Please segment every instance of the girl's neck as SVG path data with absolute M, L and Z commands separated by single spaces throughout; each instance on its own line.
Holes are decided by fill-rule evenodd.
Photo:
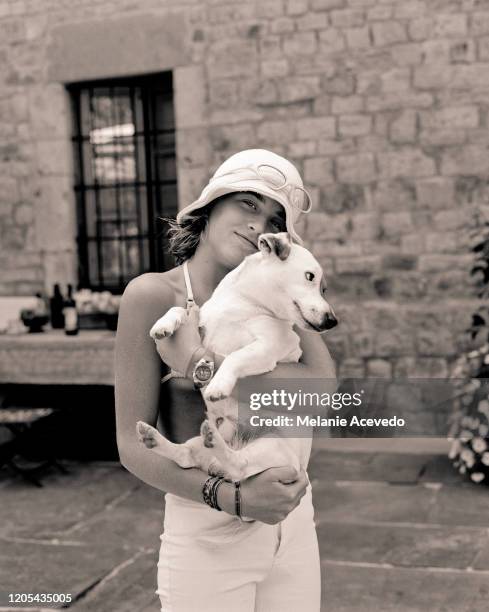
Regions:
M 187 262 L 191 283 L 195 301 L 200 306 L 211 297 L 214 290 L 222 279 L 230 270 L 218 263 L 213 255 L 205 251 L 206 250 L 199 247 L 191 258 Z

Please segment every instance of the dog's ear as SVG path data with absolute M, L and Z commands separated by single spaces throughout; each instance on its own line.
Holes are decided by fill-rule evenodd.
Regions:
M 290 253 L 291 247 L 291 242 L 289 234 L 286 232 L 281 232 L 277 234 L 271 233 L 263 234 L 259 236 L 258 243 L 259 249 L 266 254 L 273 254 L 277 256 L 282 260 L 286 260 Z

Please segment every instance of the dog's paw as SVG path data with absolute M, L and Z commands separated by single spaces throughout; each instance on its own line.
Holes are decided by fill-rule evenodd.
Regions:
M 150 336 L 155 340 L 159 340 L 172 335 L 176 331 L 177 327 L 176 322 L 165 317 L 163 317 L 156 322 L 153 326 L 150 331 Z
M 203 439 L 204 446 L 208 448 L 214 448 L 214 428 L 209 421 L 206 419 L 201 426 L 200 432 Z
M 138 421 L 136 427 L 138 437 L 138 441 L 146 446 L 147 448 L 152 449 L 158 445 L 158 440 L 159 432 L 153 427 L 142 421 Z
M 213 402 L 219 401 L 228 398 L 231 394 L 235 385 L 235 380 L 224 379 L 217 376 L 205 387 L 203 393 L 204 399 Z
M 153 325 L 149 333 L 154 340 L 159 340 L 173 335 L 178 328 L 185 322 L 187 315 L 186 310 L 181 307 L 173 307 Z

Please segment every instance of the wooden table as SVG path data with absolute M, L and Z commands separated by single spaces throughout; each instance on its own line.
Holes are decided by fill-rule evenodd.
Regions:
M 0 335 L 0 384 L 40 384 L 63 385 L 114 385 L 114 356 L 115 332 L 107 330 L 82 330 L 75 336 L 67 336 L 63 330 L 49 330 L 40 333 L 15 335 Z

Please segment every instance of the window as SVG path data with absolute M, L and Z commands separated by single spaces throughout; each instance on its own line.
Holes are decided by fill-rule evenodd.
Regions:
M 145 77 L 75 84 L 68 87 L 71 96 L 74 124 L 73 137 L 78 230 L 79 281 L 82 286 L 97 290 L 105 289 L 121 293 L 131 278 L 148 271 L 163 271 L 173 266 L 172 258 L 167 253 L 164 224 L 157 218 L 164 216 L 175 216 L 177 211 L 177 194 L 174 115 L 171 72 Z

